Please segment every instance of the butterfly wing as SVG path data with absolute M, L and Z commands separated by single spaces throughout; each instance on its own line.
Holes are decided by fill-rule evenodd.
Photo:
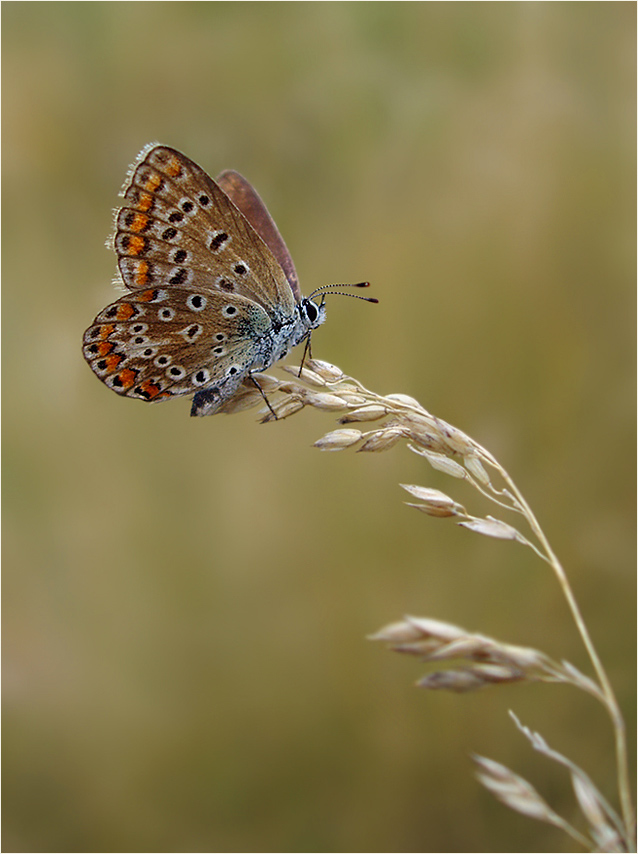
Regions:
M 124 296 L 100 312 L 84 335 L 84 356 L 94 372 L 108 387 L 123 395 L 149 401 L 158 401 L 206 390 L 208 404 L 207 411 L 193 414 L 210 414 L 232 395 L 249 372 L 268 363 L 271 352 L 271 321 L 265 311 L 253 301 L 240 296 L 172 287 L 137 290 Z
M 239 173 L 233 170 L 227 170 L 216 177 L 216 183 L 241 212 L 270 249 L 283 270 L 294 297 L 298 303 L 301 298 L 298 276 L 292 258 L 284 241 L 275 223 L 262 200 L 252 185 Z
M 123 188 L 124 205 L 117 213 L 113 245 L 118 257 L 118 266 L 125 285 L 132 290 L 179 286 L 247 297 L 258 303 L 275 319 L 288 318 L 294 313 L 295 297 L 281 265 L 247 218 L 222 190 L 198 165 L 176 150 L 160 145 L 150 145 L 142 151 Z

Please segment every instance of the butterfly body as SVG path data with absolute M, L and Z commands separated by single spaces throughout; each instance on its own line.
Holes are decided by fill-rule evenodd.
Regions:
M 191 415 L 214 415 L 252 373 L 266 369 L 304 339 L 325 320 L 325 307 L 301 296 L 292 259 L 264 204 L 249 183 L 237 172 L 224 172 L 215 183 L 200 167 L 177 151 L 157 144 L 143 149 L 123 188 L 124 206 L 117 211 L 112 245 L 117 255 L 119 272 L 129 292 L 100 312 L 84 335 L 84 355 L 92 370 L 107 386 L 121 395 L 154 402 L 194 393 Z

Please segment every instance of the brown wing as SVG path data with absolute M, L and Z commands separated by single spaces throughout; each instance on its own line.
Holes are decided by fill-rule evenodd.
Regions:
M 118 264 L 123 281 L 129 289 L 181 286 L 244 296 L 259 303 L 273 316 L 289 316 L 294 312 L 295 298 L 282 267 L 266 244 L 244 215 L 220 188 L 198 165 L 176 150 L 160 145 L 152 145 L 142 151 L 123 188 L 124 205 L 117 213 L 113 245 L 118 257 Z

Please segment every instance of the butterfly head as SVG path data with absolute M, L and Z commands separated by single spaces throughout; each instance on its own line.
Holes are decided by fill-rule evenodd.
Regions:
M 326 318 L 325 299 L 327 295 L 337 295 L 353 297 L 373 303 L 379 302 L 376 298 L 371 298 L 343 292 L 339 290 L 333 290 L 333 288 L 365 288 L 369 287 L 369 282 L 360 282 L 362 283 L 323 286 L 314 290 L 308 297 L 304 297 L 297 303 L 297 307 L 305 333 L 303 338 L 324 322 Z M 316 295 L 321 297 L 319 304 L 313 300 Z

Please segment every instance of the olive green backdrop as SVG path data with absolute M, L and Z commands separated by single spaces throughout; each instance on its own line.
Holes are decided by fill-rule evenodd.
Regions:
M 483 538 L 404 508 L 399 482 L 435 485 L 477 510 L 474 493 L 434 472 L 402 445 L 385 454 L 320 454 L 310 444 L 336 425 L 332 415 L 308 410 L 282 423 L 258 425 L 255 412 L 191 420 L 185 399 L 155 406 L 119 398 L 95 379 L 81 357 L 81 333 L 113 297 L 114 256 L 103 247 L 126 170 L 144 144 L 157 140 L 180 149 L 212 173 L 237 168 L 256 185 L 286 238 L 306 293 L 322 284 L 370 279 L 378 306 L 333 298 L 312 349 L 377 391 L 407 393 L 487 446 L 513 474 L 562 557 L 633 730 L 634 683 L 635 149 L 635 3 L 27 3 L 3 3 L 4 587 L 4 851 L 526 851 L 571 849 L 559 833 L 501 808 L 472 778 L 470 751 L 494 757 L 531 779 L 557 810 L 571 819 L 576 811 L 567 776 L 532 752 L 506 716 L 509 708 L 586 769 L 615 801 L 608 721 L 592 700 L 562 686 L 514 686 L 466 696 L 428 695 L 412 687 L 424 668 L 365 640 L 365 635 L 406 613 L 438 617 L 512 642 L 536 646 L 590 670 L 556 584 L 546 567 L 520 547 Z

